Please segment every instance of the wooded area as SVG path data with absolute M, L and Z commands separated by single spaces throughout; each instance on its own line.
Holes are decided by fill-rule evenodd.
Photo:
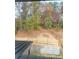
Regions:
M 46 3 L 48 2 L 33 1 L 31 2 L 16 2 L 15 5 L 15 12 L 16 10 L 15 16 L 16 14 L 15 19 L 16 26 L 15 24 L 16 32 L 16 34 L 18 30 L 28 31 L 29 30 L 39 30 L 41 28 L 49 29 L 53 28 L 57 28 L 57 29 L 61 28 L 62 30 L 63 26 L 63 17 L 62 19 L 63 15 L 63 2 L 50 2 Z

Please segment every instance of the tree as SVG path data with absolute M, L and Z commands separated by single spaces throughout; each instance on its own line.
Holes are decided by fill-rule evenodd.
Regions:
M 33 15 L 38 12 L 39 6 L 40 6 L 40 2 L 38 1 L 33 1 L 32 3 L 33 11 Z
M 17 12 L 18 10 L 19 17 L 18 18 L 20 19 L 19 26 L 18 26 L 20 30 L 22 30 L 22 26 L 21 17 L 21 2 L 16 2 L 15 5 Z
M 23 20 L 26 20 L 28 13 L 29 10 L 31 6 L 31 4 L 27 2 L 22 2 L 22 6 L 21 10 L 22 8 L 21 16 Z

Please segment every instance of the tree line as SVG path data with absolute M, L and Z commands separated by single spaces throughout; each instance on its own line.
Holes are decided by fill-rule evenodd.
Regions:
M 15 8 L 16 10 L 14 11 L 18 11 L 14 14 L 16 15 L 15 21 L 16 25 L 15 23 L 16 32 L 19 30 L 32 30 L 33 29 L 38 30 L 42 27 L 43 28 L 49 29 L 52 28 L 63 28 L 63 18 L 62 20 L 63 12 L 63 3 L 61 2 L 59 6 L 57 2 L 51 3 L 53 2 L 47 3 L 42 3 L 38 1 L 34 1 L 32 2 L 16 2 L 15 4 Z

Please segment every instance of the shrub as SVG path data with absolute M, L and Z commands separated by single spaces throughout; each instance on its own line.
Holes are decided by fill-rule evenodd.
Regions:
M 46 17 L 45 20 L 44 27 L 48 29 L 51 28 L 52 28 L 53 24 L 50 17 Z
M 20 22 L 18 21 L 16 21 L 15 28 L 15 35 L 20 28 Z
M 26 30 L 26 25 L 25 27 L 26 24 L 26 20 L 22 20 L 22 30 Z
M 34 29 L 33 28 L 33 24 L 31 19 L 28 20 L 28 18 L 25 23 L 25 29 L 28 30 Z
M 36 15 L 33 16 L 25 21 L 24 25 L 23 25 L 26 30 L 30 30 L 35 29 L 36 30 L 40 28 L 40 24 L 39 17 Z
M 55 24 L 55 28 L 60 29 L 58 28 L 63 28 L 63 22 L 60 22 Z
M 39 15 L 35 14 L 32 18 L 34 29 L 36 29 L 36 30 L 40 28 L 40 19 Z
M 60 27 L 63 28 L 63 22 L 60 22 Z

